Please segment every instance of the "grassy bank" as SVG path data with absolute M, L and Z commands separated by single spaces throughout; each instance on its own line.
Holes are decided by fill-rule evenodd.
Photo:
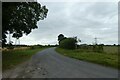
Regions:
M 111 53 L 100 53 L 89 51 L 82 50 L 78 49 L 74 50 L 65 50 L 67 49 L 56 48 L 56 51 L 66 56 L 77 59 L 91 62 L 99 64 L 106 66 L 113 67 L 114 68 L 118 68 L 118 55 L 116 52 L 115 54 Z M 120 63 L 119 66 L 120 68 Z
M 29 60 L 31 56 L 39 51 L 43 50 L 44 49 L 46 48 L 36 48 L 34 49 L 29 49 L 15 50 L 3 51 L 2 54 L 2 70 L 5 71 L 5 70 L 13 68 L 17 65 L 28 60 L 28 58 Z

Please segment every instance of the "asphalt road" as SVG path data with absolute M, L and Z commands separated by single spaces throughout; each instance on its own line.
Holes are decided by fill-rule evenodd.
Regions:
M 118 72 L 117 70 L 112 68 L 106 67 L 96 64 L 91 63 L 78 60 L 72 58 L 66 57 L 58 53 L 54 50 L 56 48 L 50 48 L 46 49 L 34 55 L 31 59 L 31 60 L 28 61 L 23 64 L 18 66 L 16 69 L 5 72 L 3 75 L 4 78 L 117 78 L 118 76 Z

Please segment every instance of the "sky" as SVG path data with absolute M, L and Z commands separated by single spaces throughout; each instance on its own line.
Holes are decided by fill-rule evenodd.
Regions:
M 81 40 L 81 43 L 78 44 L 93 44 L 95 41 L 94 37 L 95 38 L 96 36 L 98 44 L 118 44 L 118 3 L 116 2 L 87 2 L 89 1 L 83 2 L 72 2 L 74 1 L 68 2 L 46 2 L 40 2 L 39 0 L 37 1 L 41 3 L 41 5 L 46 5 L 49 11 L 48 12 L 47 18 L 46 18 L 43 20 L 38 21 L 37 25 L 38 27 L 38 29 L 34 29 L 28 36 L 24 35 L 24 36 L 20 38 L 20 43 L 23 44 L 30 45 L 34 45 L 39 44 L 44 45 L 53 44 L 51 45 L 58 44 L 58 40 L 57 39 L 59 34 L 63 34 L 66 37 L 72 37 L 77 36 L 77 38 Z M 14 41 L 15 41 L 15 39 L 11 39 Z

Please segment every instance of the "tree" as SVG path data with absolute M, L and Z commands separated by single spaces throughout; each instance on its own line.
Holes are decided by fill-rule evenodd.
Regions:
M 61 41 L 65 38 L 63 34 L 60 34 L 58 37 L 58 41 L 60 42 Z
M 76 38 L 67 38 L 63 40 L 62 40 L 59 45 L 60 48 L 67 49 L 75 49 L 76 48 L 76 44 L 77 42 Z
M 67 38 L 63 36 L 65 35 L 61 34 L 58 36 L 59 45 L 61 41 Z
M 39 3 L 35 2 L 3 2 L 2 5 L 2 27 L 3 25 L 2 32 L 2 45 L 4 46 L 6 42 L 6 36 L 8 33 L 9 31 L 11 35 L 12 33 L 12 37 L 13 37 L 18 39 L 24 35 L 22 34 L 24 34 L 28 35 L 32 30 L 33 29 L 39 28 L 37 26 L 37 21 L 42 20 L 45 18 L 46 18 L 48 12 L 48 8 L 47 10 L 46 6 L 41 6 Z

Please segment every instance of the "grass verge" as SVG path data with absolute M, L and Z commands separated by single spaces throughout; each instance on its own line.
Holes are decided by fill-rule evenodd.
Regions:
M 113 68 L 117 68 L 118 69 L 119 68 L 120 70 L 120 64 L 118 64 L 118 54 L 114 54 L 102 53 L 93 52 L 87 51 L 83 51 L 79 49 L 77 50 L 78 49 L 74 50 L 69 50 L 58 48 L 56 48 L 56 51 L 63 55 L 73 58 L 77 59 L 91 62 L 99 64 L 106 66 L 113 67 Z
M 2 54 L 2 68 L 3 72 L 6 70 L 13 68 L 17 65 L 28 60 L 29 58 L 30 60 L 30 57 L 39 51 L 44 50 L 42 49 L 47 49 L 45 48 L 34 48 L 36 49 L 31 49 L 19 50 L 15 50 L 3 51 Z

